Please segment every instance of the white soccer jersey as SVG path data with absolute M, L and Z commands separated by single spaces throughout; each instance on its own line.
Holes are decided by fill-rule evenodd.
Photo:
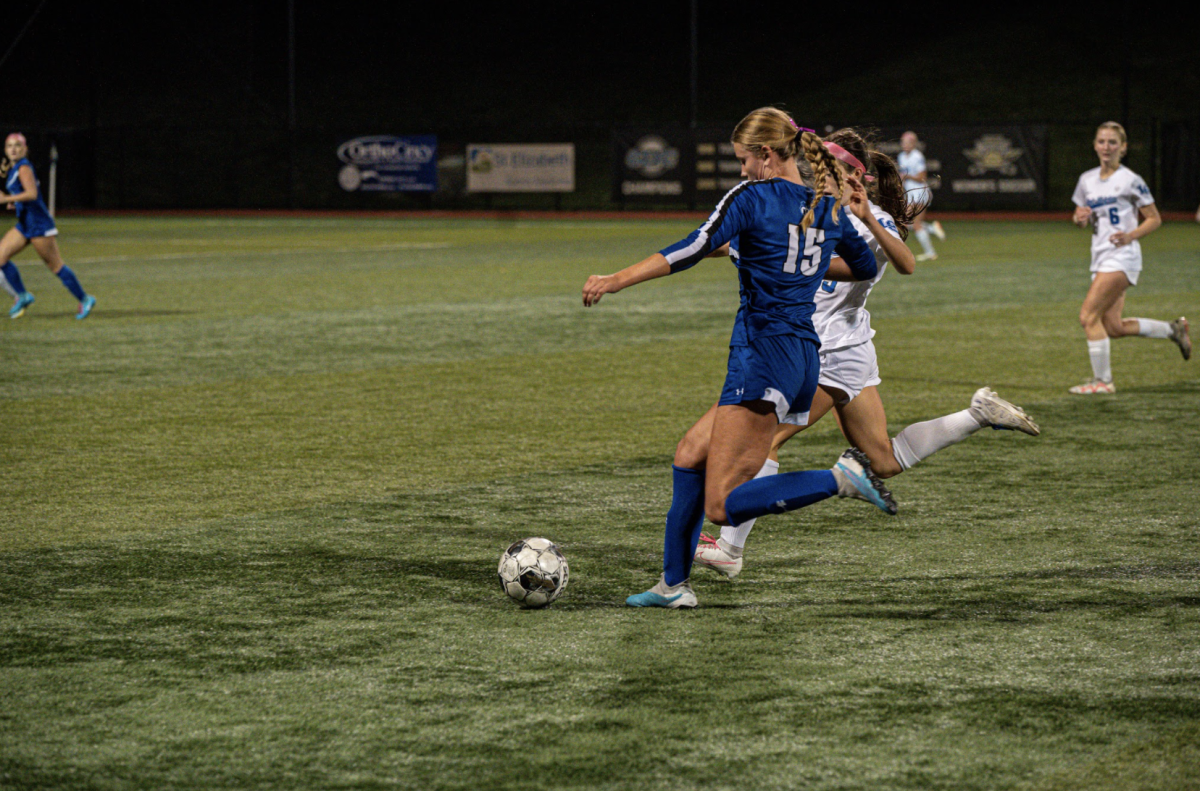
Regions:
M 1116 247 L 1110 240 L 1113 233 L 1133 231 L 1139 224 L 1138 208 L 1153 204 L 1154 200 L 1144 180 L 1125 166 L 1121 166 L 1105 180 L 1100 178 L 1101 168 L 1097 167 L 1082 174 L 1073 196 L 1074 204 L 1091 209 L 1093 229 L 1091 270 L 1096 272 L 1106 258 L 1125 258 L 1140 270 L 1141 258 L 1140 245 L 1136 240 L 1123 247 Z
M 878 263 L 878 272 L 872 280 L 852 282 L 823 281 L 814 298 L 815 308 L 812 320 L 821 341 L 821 353 L 861 344 L 871 339 L 875 333 L 870 326 L 870 314 L 865 308 L 865 303 L 872 288 L 883 276 L 888 260 L 881 243 L 870 232 L 865 224 L 852 214 L 847 213 L 854 227 L 868 244 L 875 255 Z M 900 239 L 893 217 L 871 202 L 870 211 L 887 232 Z
M 927 186 L 926 183 L 912 178 L 927 170 L 925 157 L 921 151 L 915 148 L 911 151 L 900 151 L 896 159 L 898 168 L 904 179 L 904 185 L 907 192 L 923 189 Z

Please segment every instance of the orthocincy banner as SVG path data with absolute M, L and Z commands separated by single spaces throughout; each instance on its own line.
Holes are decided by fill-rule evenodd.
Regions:
M 434 192 L 437 188 L 437 137 L 432 135 L 400 137 L 377 135 L 354 138 L 342 143 L 337 150 L 338 157 L 344 164 L 337 175 L 339 184 L 346 192 L 365 191 L 411 191 Z
M 575 191 L 575 152 L 573 144 L 470 144 L 467 148 L 467 192 L 571 192 Z

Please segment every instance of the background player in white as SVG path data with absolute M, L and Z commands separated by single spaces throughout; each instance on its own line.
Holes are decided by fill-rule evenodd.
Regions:
M 905 131 L 901 138 L 901 150 L 896 161 L 903 176 L 908 202 L 918 207 L 913 216 L 911 222 L 914 232 L 923 251 L 916 259 L 920 261 L 937 259 L 937 254 L 930 239 L 929 229 L 926 229 L 924 221 L 926 210 L 932 199 L 932 193 L 928 185 L 928 177 L 925 157 L 918 147 L 919 139 L 914 131 Z M 934 220 L 928 226 L 938 238 L 944 240 L 945 234 L 940 223 Z
M 976 392 L 968 409 L 904 428 L 894 440 L 889 438 L 885 411 L 876 385 L 881 384 L 866 301 L 873 286 L 879 281 L 889 260 L 898 273 L 909 275 L 916 269 L 913 253 L 904 242 L 902 229 L 918 206 L 909 205 L 895 163 L 883 153 L 869 150 L 861 136 L 850 128 L 831 133 L 825 140 L 842 169 L 848 186 L 845 195 L 856 230 L 869 242 L 880 266 L 874 279 L 858 282 L 825 281 L 816 293 L 813 321 L 821 340 L 819 385 L 805 423 L 787 419 L 777 428 L 769 458 L 758 475 L 767 478 L 778 471 L 778 451 L 787 440 L 832 410 L 847 439 L 866 454 L 879 477 L 893 476 L 988 425 L 1037 435 L 1040 429 L 1020 410 L 985 387 Z M 703 535 L 695 553 L 695 562 L 732 577 L 741 572 L 743 547 L 755 520 L 749 520 L 739 525 L 722 527 L 719 539 Z M 859 180 L 872 179 L 871 195 L 891 212 L 870 201 Z M 830 273 L 840 268 L 835 258 Z M 848 279 L 844 270 L 837 275 Z
M 1137 283 L 1142 266 L 1139 239 L 1156 230 L 1162 222 L 1149 190 L 1142 178 L 1120 163 L 1127 150 L 1127 133 L 1118 122 L 1106 122 L 1098 127 L 1093 144 L 1101 165 L 1081 175 L 1073 197 L 1075 205 L 1074 223 L 1082 228 L 1093 224 L 1091 259 L 1092 282 L 1080 311 L 1080 322 L 1085 331 L 1093 373 L 1092 381 L 1069 389 L 1073 394 L 1103 394 L 1116 392 L 1111 371 L 1110 339 L 1131 336 L 1170 339 L 1179 347 L 1185 360 L 1190 359 L 1191 349 L 1188 322 L 1182 317 L 1172 322 L 1142 318 L 1122 318 L 1126 288 Z

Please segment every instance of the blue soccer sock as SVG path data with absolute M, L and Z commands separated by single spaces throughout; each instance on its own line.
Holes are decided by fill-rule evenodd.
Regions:
M 79 283 L 73 272 L 68 266 L 64 265 L 59 271 L 57 275 L 65 287 L 81 302 L 86 298 L 86 294 Z
M 11 261 L 7 261 L 0 269 L 3 273 L 3 275 L 8 282 L 18 294 L 26 293 L 18 268 Z
M 667 585 L 676 585 L 688 579 L 705 514 L 704 508 L 705 490 L 705 471 L 678 467 L 673 465 L 673 490 L 672 503 L 666 518 L 663 562 L 664 580 Z
M 836 495 L 838 491 L 838 483 L 830 470 L 817 470 L 787 473 L 769 477 L 753 479 L 735 488 L 727 497 L 725 503 L 726 514 L 731 524 L 740 524 L 766 514 L 778 514 L 798 509 Z

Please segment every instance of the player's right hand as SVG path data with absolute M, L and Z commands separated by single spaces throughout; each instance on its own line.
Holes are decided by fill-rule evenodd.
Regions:
M 1076 225 L 1081 228 L 1085 228 L 1088 224 L 1091 218 L 1091 211 L 1087 207 L 1077 206 L 1074 213 L 1073 220 Z
M 599 275 L 591 275 L 583 286 L 582 298 L 585 307 L 590 307 L 598 303 L 604 294 L 615 293 L 620 290 L 616 283 L 616 278 L 612 275 L 603 276 Z

